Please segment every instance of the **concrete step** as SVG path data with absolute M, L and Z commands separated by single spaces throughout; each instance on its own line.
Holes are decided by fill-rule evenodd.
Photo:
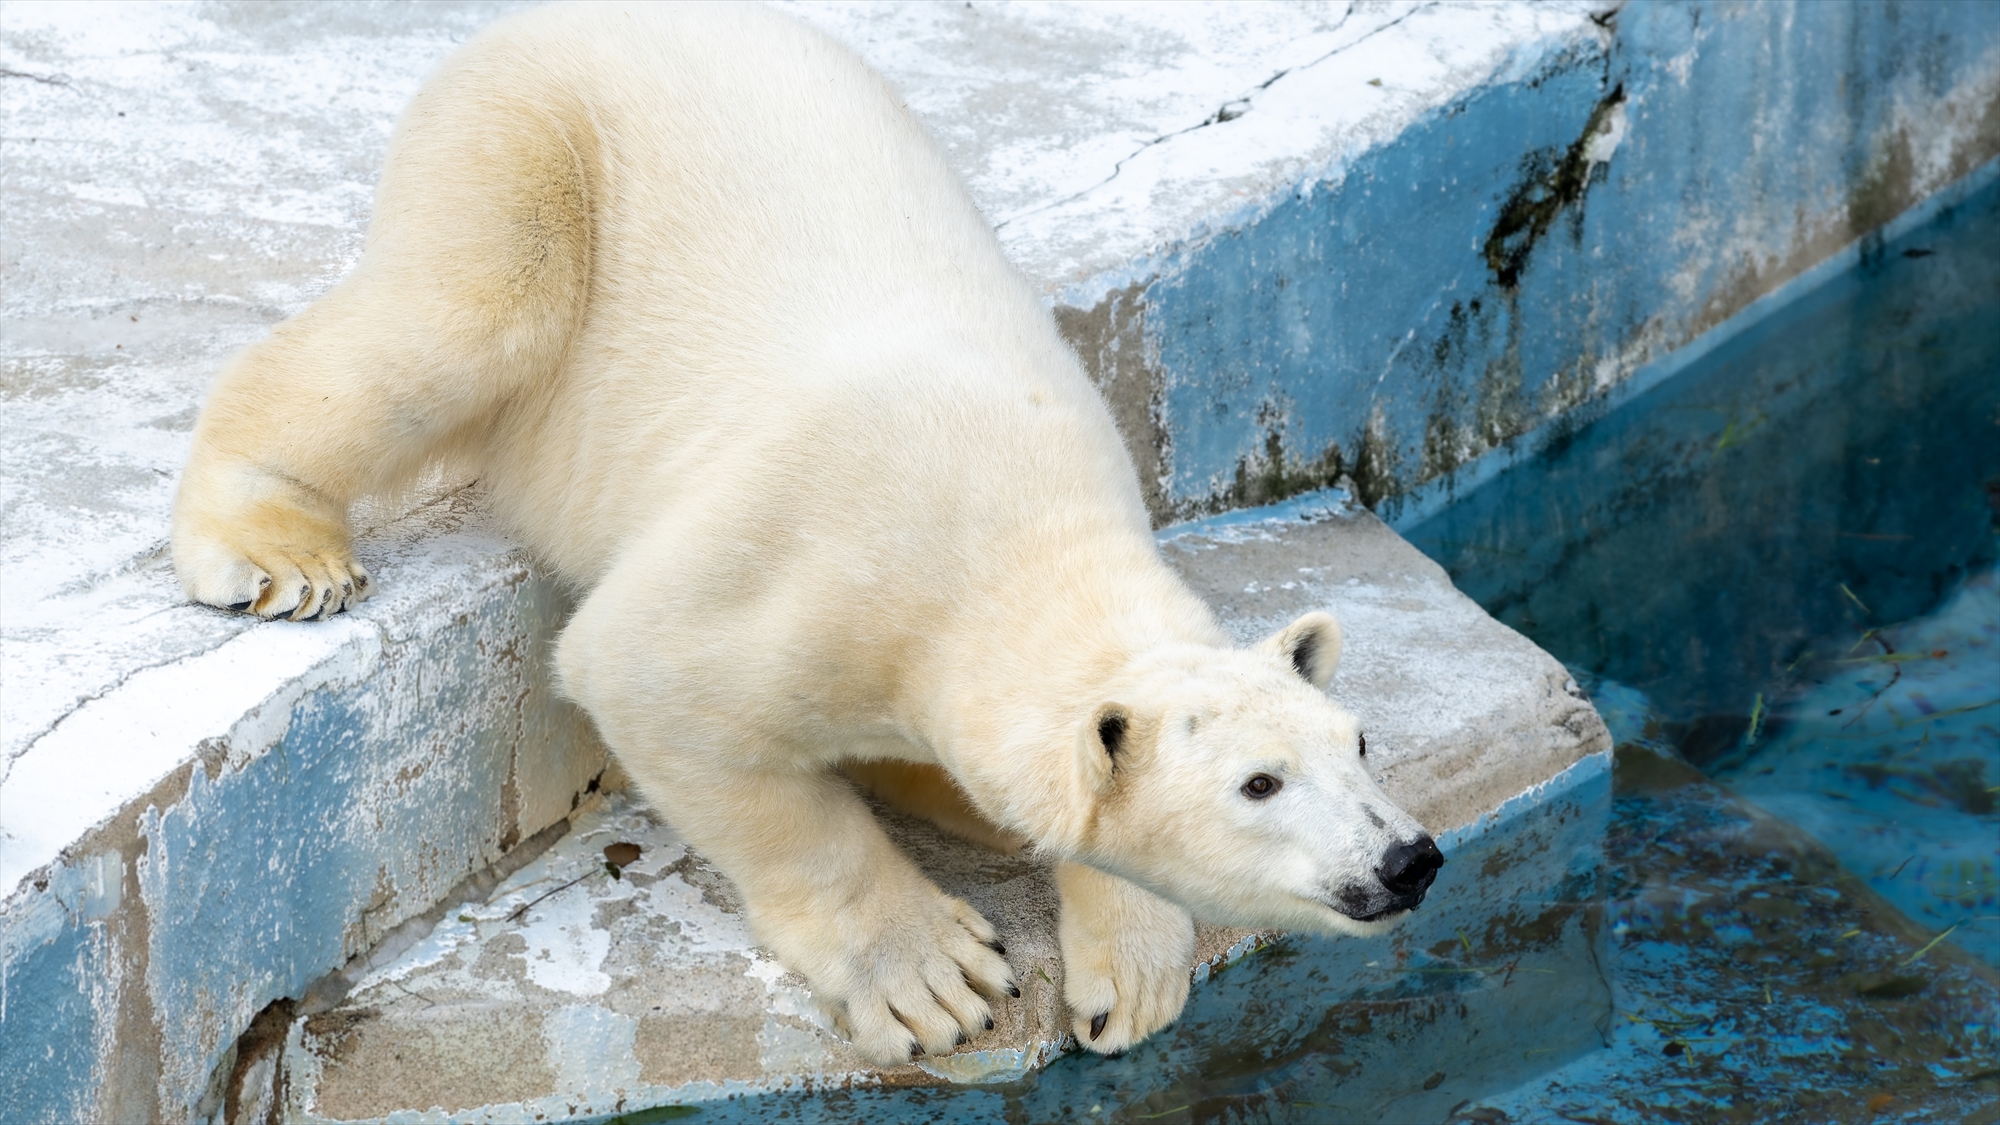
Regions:
M 988 1116 L 996 1098 L 1027 1097 L 1030 1120 L 1053 1120 L 1078 1083 L 1110 1086 L 1090 1096 L 1123 1108 L 1173 1094 L 1223 1044 L 1243 1042 L 1252 1029 L 1226 1027 L 1210 976 L 1280 936 L 1203 926 L 1189 1020 L 1123 1059 L 1051 1075 L 1036 1073 L 1075 1048 L 1063 999 L 1054 890 L 1046 864 L 957 841 L 926 824 L 884 813 L 895 838 L 948 892 L 968 899 L 997 925 L 1022 984 L 1022 997 L 996 1005 L 995 1028 L 951 1054 L 884 1071 L 868 1066 L 842 1042 L 802 981 L 754 945 L 731 884 L 630 797 L 618 793 L 581 808 L 552 847 L 495 885 L 406 930 L 321 991 L 328 999 L 276 1011 L 270 1033 L 237 1059 L 236 1102 L 285 1121 L 502 1121 L 613 1117 L 678 1106 L 748 1116 L 851 1112 L 859 1097 L 872 1114 L 951 1120 Z M 1513 1084 L 1522 1044 L 1550 1066 L 1598 1046 L 1611 1008 L 1590 904 L 1609 802 L 1608 732 L 1561 665 L 1456 592 L 1440 569 L 1342 494 L 1321 494 L 1278 511 L 1226 517 L 1163 534 L 1164 552 L 1245 641 L 1264 636 L 1308 609 L 1326 608 L 1347 623 L 1348 645 L 1331 693 L 1361 718 L 1384 787 L 1441 837 L 1449 861 L 1420 917 L 1390 938 L 1366 941 L 1289 938 L 1284 966 L 1257 989 L 1260 1049 L 1280 1054 L 1334 1012 L 1367 1018 L 1375 1035 L 1355 1037 L 1337 1099 L 1354 1120 L 1442 1117 L 1457 1102 Z M 642 849 L 615 877 L 606 872 L 604 848 L 622 842 Z M 1480 1062 L 1466 1047 L 1473 1041 L 1508 1051 Z

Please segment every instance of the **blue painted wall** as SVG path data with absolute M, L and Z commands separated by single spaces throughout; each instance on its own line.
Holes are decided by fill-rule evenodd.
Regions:
M 1144 292 L 1146 330 L 1159 350 L 1154 419 L 1167 445 L 1160 467 L 1169 519 L 1274 499 L 1352 474 L 1364 499 L 1397 524 L 1433 511 L 1493 468 L 1466 465 L 1493 450 L 1510 459 L 1551 421 L 1593 409 L 1646 361 L 1665 355 L 2000 151 L 2000 3 L 1632 3 L 1610 20 L 1610 37 L 1547 45 L 1520 80 L 1488 87 L 1439 112 L 1323 183 L 1307 184 L 1256 222 L 1187 250 Z M 1623 115 L 1624 135 L 1606 163 L 1589 161 L 1590 142 Z
M 235 747 L 238 759 L 211 767 L 193 761 L 50 871 L 48 888 L 18 900 L 0 926 L 0 1118 L 10 1123 L 121 1119 L 186 1120 L 213 1110 L 212 1078 L 256 1013 L 276 999 L 295 996 L 496 860 L 519 839 L 562 817 L 606 760 L 580 711 L 554 697 L 546 650 L 568 602 L 554 586 L 523 573 L 465 592 L 462 613 L 405 613 L 412 635 L 390 638 L 379 663 L 359 683 L 313 692 L 292 708 L 283 737 L 270 747 Z

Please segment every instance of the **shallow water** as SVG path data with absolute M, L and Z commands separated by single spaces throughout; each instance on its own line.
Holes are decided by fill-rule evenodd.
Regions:
M 1590 690 L 1619 744 L 1607 854 L 1608 978 L 1619 1014 L 1604 1049 L 1456 1110 L 1456 1120 L 1998 1120 L 2000 1105 L 2000 603 L 2000 188 L 1989 186 L 1898 242 L 1870 247 L 1859 268 L 1805 295 L 1645 394 L 1570 434 L 1407 534 L 1488 609 L 1568 663 Z
M 1828 653 L 1801 666 L 1801 678 L 1773 708 L 1759 738 L 1710 771 L 1738 794 L 1826 842 L 1844 864 L 1912 919 L 2000 968 L 2000 747 L 2000 571 L 1977 573 L 1933 615 L 1823 646 Z

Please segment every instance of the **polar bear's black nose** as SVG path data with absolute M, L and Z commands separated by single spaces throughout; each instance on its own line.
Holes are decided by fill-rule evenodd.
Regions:
M 1432 883 L 1438 870 L 1445 860 L 1431 837 L 1421 834 L 1415 841 L 1393 845 L 1386 850 L 1376 874 L 1387 889 L 1399 897 L 1419 901 Z

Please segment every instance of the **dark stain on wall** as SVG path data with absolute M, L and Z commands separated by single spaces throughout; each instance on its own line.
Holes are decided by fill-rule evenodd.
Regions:
M 1138 475 L 1142 496 L 1156 527 L 1172 519 L 1162 482 L 1170 440 L 1161 419 L 1159 401 L 1161 386 L 1158 362 L 1146 337 L 1145 290 L 1149 282 L 1137 282 L 1111 293 L 1089 310 L 1058 306 L 1054 311 L 1060 332 L 1076 352 L 1091 380 L 1106 400 Z
M 1533 251 L 1561 213 L 1569 209 L 1576 220 L 1580 237 L 1581 204 L 1593 180 L 1595 165 L 1587 155 L 1592 141 L 1603 129 L 1611 112 L 1625 101 L 1624 85 L 1620 82 L 1596 106 L 1580 135 L 1563 151 L 1548 149 L 1533 151 L 1522 158 L 1522 177 L 1503 205 L 1484 245 L 1484 258 L 1497 284 L 1504 290 L 1514 290 Z

